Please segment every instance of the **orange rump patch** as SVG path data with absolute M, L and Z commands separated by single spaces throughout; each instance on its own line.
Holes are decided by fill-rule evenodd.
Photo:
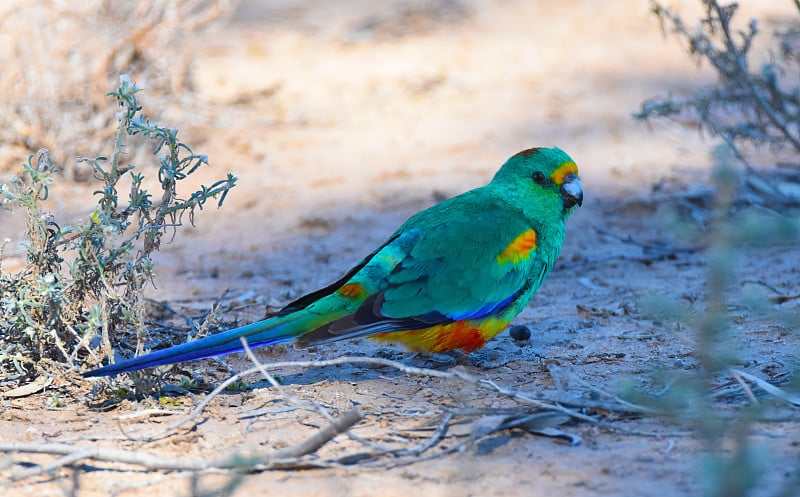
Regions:
M 505 264 L 510 263 L 515 264 L 530 256 L 530 252 L 536 248 L 537 241 L 537 237 L 536 233 L 533 229 L 529 229 L 518 236 L 505 248 L 497 255 L 496 259 L 499 264 Z

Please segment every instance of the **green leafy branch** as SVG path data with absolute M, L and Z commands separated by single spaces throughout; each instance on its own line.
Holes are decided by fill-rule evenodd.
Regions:
M 0 337 L 0 372 L 25 378 L 44 363 L 71 367 L 90 356 L 93 363 L 124 344 L 133 344 L 137 351 L 142 350 L 146 331 L 144 324 L 146 313 L 144 291 L 153 277 L 152 254 L 160 248 L 163 235 L 171 231 L 174 237 L 185 216 L 193 224 L 196 209 L 202 209 L 212 198 L 220 208 L 237 179 L 231 174 L 182 198 L 178 190 L 179 183 L 209 163 L 206 156 L 193 153 L 190 147 L 178 139 L 178 131 L 158 124 L 144 117 L 137 96 L 140 89 L 126 76 L 121 76 L 119 88 L 110 94 L 122 108 L 111 157 L 79 158 L 77 162 L 88 164 L 101 186 L 94 192 L 98 206 L 86 221 L 59 226 L 45 207 L 56 169 L 45 149 L 31 156 L 20 174 L 0 187 L 3 209 L 21 209 L 26 219 L 25 241 L 26 267 L 17 273 L 4 272 L 0 264 L 0 327 L 5 331 Z M 160 196 L 158 202 L 144 187 L 145 177 L 133 164 L 122 164 L 127 137 L 141 135 L 154 142 L 153 154 L 157 155 Z M 128 198 L 124 200 L 119 191 L 125 177 L 130 182 Z

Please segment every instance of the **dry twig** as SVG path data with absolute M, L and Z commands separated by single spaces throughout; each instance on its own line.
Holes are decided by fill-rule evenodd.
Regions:
M 276 469 L 294 469 L 318 467 L 330 467 L 358 463 L 365 467 L 394 466 L 427 460 L 463 450 L 475 442 L 476 435 L 434 453 L 429 451 L 444 439 L 456 416 L 486 418 L 499 416 L 505 420 L 501 423 L 495 423 L 497 429 L 527 426 L 527 418 L 548 413 L 566 420 L 580 420 L 611 430 L 640 435 L 664 436 L 664 433 L 641 433 L 629 431 L 578 410 L 588 408 L 639 414 L 653 412 L 646 408 L 632 404 L 602 390 L 594 389 L 610 398 L 608 402 L 568 397 L 564 392 L 553 399 L 522 391 L 457 370 L 445 371 L 408 366 L 399 362 L 381 358 L 365 357 L 343 357 L 320 361 L 293 361 L 264 364 L 259 362 L 245 344 L 246 350 L 257 366 L 231 376 L 210 393 L 185 417 L 155 433 L 134 438 L 140 441 L 154 441 L 187 424 L 197 420 L 211 400 L 230 385 L 253 373 L 260 373 L 292 405 L 305 408 L 311 408 L 330 421 L 329 425 L 298 444 L 267 454 L 242 455 L 238 454 L 196 459 L 158 457 L 144 452 L 70 444 L 65 442 L 0 443 L 0 452 L 12 453 L 41 453 L 62 456 L 46 464 L 23 470 L 11 475 L 11 481 L 51 472 L 62 467 L 73 466 L 85 460 L 110 462 L 133 465 L 153 470 L 207 471 L 216 470 L 253 471 Z M 353 363 L 392 368 L 408 375 L 456 380 L 512 398 L 525 406 L 512 410 L 477 410 L 451 409 L 445 410 L 430 436 L 420 443 L 403 449 L 384 447 L 356 436 L 348 430 L 364 417 L 359 409 L 352 409 L 335 420 L 321 405 L 302 401 L 275 380 L 268 370 L 292 368 L 316 368 Z M 369 447 L 372 451 L 325 459 L 308 457 L 339 434 L 346 434 L 352 439 Z M 547 428 L 532 432 L 570 438 L 575 441 L 581 438 Z M 130 434 L 116 439 L 134 439 Z
M 348 430 L 364 417 L 358 408 L 349 410 L 334 422 L 298 444 L 267 454 L 246 455 L 234 454 L 217 457 L 192 459 L 183 457 L 172 458 L 156 456 L 150 453 L 101 447 L 90 447 L 63 443 L 41 442 L 26 443 L 20 442 L 0 442 L 0 452 L 13 453 L 32 453 L 61 455 L 62 457 L 48 464 L 11 474 L 10 480 L 14 481 L 50 472 L 60 467 L 70 466 L 87 459 L 91 460 L 127 464 L 154 470 L 173 470 L 194 471 L 227 470 L 249 471 L 271 469 L 297 469 L 332 465 L 327 462 L 303 457 L 318 449 L 338 435 Z

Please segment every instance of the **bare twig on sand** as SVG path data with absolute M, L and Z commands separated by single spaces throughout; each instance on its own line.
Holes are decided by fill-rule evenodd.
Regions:
M 244 470 L 248 471 L 279 468 L 286 469 L 296 469 L 330 465 L 302 457 L 313 452 L 339 434 L 347 430 L 363 418 L 358 409 L 353 409 L 340 417 L 337 424 L 328 426 L 300 444 L 280 450 L 272 454 L 247 456 L 236 454 L 219 457 L 193 459 L 182 457 L 175 458 L 159 457 L 146 452 L 115 449 L 111 448 L 78 446 L 71 444 L 43 442 L 25 443 L 18 442 L 0 443 L 0 452 L 57 454 L 64 456 L 51 463 L 13 474 L 10 479 L 13 481 L 49 472 L 57 468 L 72 465 L 82 460 L 92 460 L 128 464 L 155 470 L 182 470 L 186 471 L 227 470 Z
M 310 437 L 295 445 L 266 454 L 230 454 L 222 456 L 198 459 L 161 457 L 145 452 L 60 442 L 0 443 L 0 452 L 49 454 L 60 456 L 53 461 L 10 474 L 11 481 L 32 477 L 89 460 L 139 466 L 151 470 L 196 472 L 218 470 L 246 472 L 276 469 L 293 469 L 361 464 L 367 466 L 401 465 L 429 459 L 465 449 L 487 434 L 487 425 L 497 430 L 514 427 L 528 428 L 518 420 L 547 413 L 559 417 L 558 425 L 570 420 L 579 420 L 610 430 L 626 431 L 595 415 L 586 414 L 584 409 L 640 415 L 651 411 L 607 393 L 608 401 L 600 401 L 561 394 L 553 398 L 519 390 L 458 370 L 443 371 L 410 366 L 388 359 L 369 357 L 346 357 L 317 361 L 294 361 L 263 364 L 257 360 L 245 342 L 245 350 L 256 366 L 229 377 L 210 393 L 185 417 L 154 433 L 135 437 L 127 433 L 117 439 L 152 441 L 173 433 L 176 429 L 196 421 L 210 402 L 230 385 L 253 373 L 259 373 L 293 406 L 315 411 L 330 423 Z M 319 368 L 353 363 L 392 368 L 404 374 L 459 381 L 513 399 L 521 405 L 513 414 L 492 410 L 444 409 L 429 435 L 422 442 L 406 447 L 387 447 L 357 436 L 349 430 L 364 417 L 359 408 L 351 409 L 336 419 L 322 406 L 315 402 L 300 399 L 276 380 L 269 370 L 293 368 Z M 339 434 L 345 434 L 353 440 L 367 447 L 368 451 L 324 458 L 310 456 Z M 444 450 L 431 452 L 447 435 L 456 419 L 475 419 L 475 431 L 465 440 L 451 444 Z M 565 434 L 549 426 L 531 432 L 579 441 L 580 437 Z M 493 417 L 504 421 L 491 423 L 483 422 Z
M 100 447 L 90 447 L 63 443 L 41 442 L 26 443 L 18 442 L 0 442 L 0 452 L 13 453 L 33 453 L 62 455 L 56 461 L 12 474 L 10 479 L 14 481 L 49 472 L 60 467 L 73 465 L 82 460 L 92 460 L 133 465 L 154 470 L 178 470 L 191 471 L 230 470 L 249 471 L 269 469 L 297 469 L 333 465 L 327 462 L 303 457 L 314 452 L 336 436 L 348 430 L 364 417 L 358 408 L 354 408 L 344 414 L 334 422 L 300 443 L 269 454 L 244 455 L 235 454 L 218 457 L 193 459 L 183 457 L 173 458 L 156 456 L 146 452 Z
M 600 419 L 583 414 L 577 410 L 567 408 L 563 405 L 570 405 L 576 408 L 600 408 L 611 411 L 617 407 L 624 412 L 631 412 L 630 408 L 610 402 L 603 403 L 601 408 L 598 403 L 587 399 L 561 398 L 550 400 L 546 397 L 538 398 L 533 394 L 500 385 L 493 381 L 477 377 L 465 372 L 456 370 L 446 371 L 410 366 L 389 359 L 370 357 L 340 357 L 334 359 L 310 361 L 292 361 L 263 363 L 233 375 L 222 382 L 199 403 L 188 416 L 167 425 L 155 432 L 143 435 L 128 433 L 115 437 L 104 437 L 103 439 L 133 440 L 144 442 L 154 441 L 170 434 L 175 430 L 197 420 L 211 401 L 220 393 L 224 391 L 231 385 L 242 380 L 246 376 L 256 373 L 264 375 L 267 371 L 294 368 L 320 368 L 348 364 L 365 364 L 373 366 L 392 368 L 406 375 L 421 376 L 462 381 L 500 394 L 514 399 L 519 402 L 539 409 L 560 412 L 572 418 L 598 425 L 604 424 Z M 306 403 L 304 407 L 311 406 Z

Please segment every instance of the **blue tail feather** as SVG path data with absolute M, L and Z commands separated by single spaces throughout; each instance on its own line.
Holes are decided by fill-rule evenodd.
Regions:
M 245 350 L 239 338 L 246 337 L 248 341 L 248 346 L 252 348 L 264 346 L 293 338 L 295 334 L 288 331 L 283 325 L 293 319 L 275 318 L 254 323 L 194 341 L 118 362 L 82 373 L 83 377 L 94 377 L 109 376 L 157 366 L 204 358 L 207 358 Z

